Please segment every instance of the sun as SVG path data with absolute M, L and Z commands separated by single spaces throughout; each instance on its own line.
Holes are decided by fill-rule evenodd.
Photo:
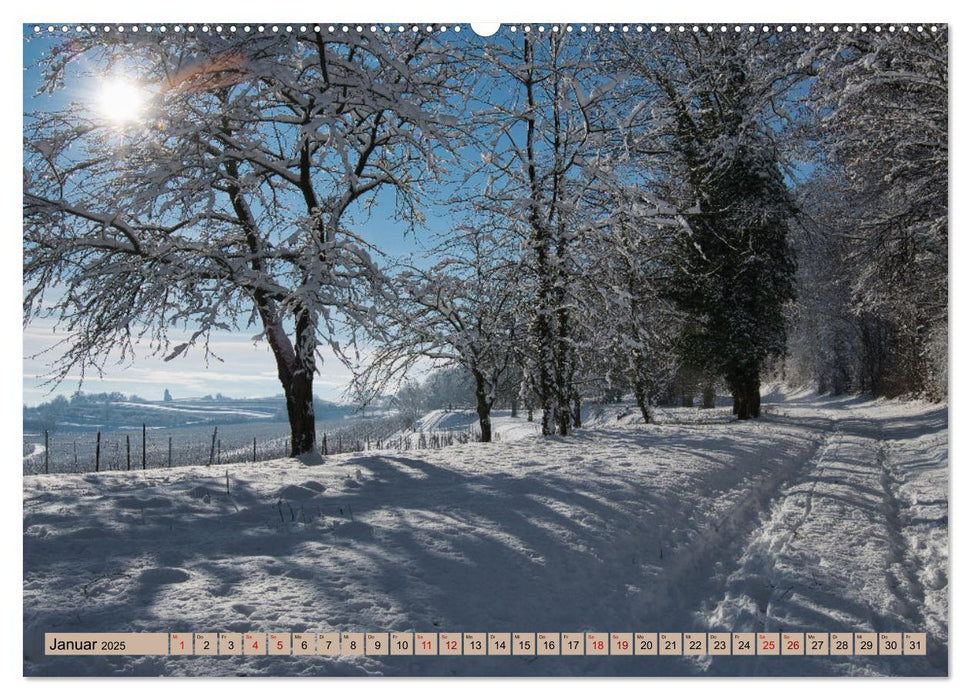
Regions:
M 102 116 L 118 124 L 123 124 L 138 121 L 141 116 L 146 100 L 145 94 L 135 83 L 122 79 L 107 79 L 101 84 L 98 95 L 98 108 Z

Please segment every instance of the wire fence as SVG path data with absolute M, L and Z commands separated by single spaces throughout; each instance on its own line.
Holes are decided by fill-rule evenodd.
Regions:
M 76 432 L 48 431 L 24 434 L 23 471 L 25 475 L 60 473 L 112 472 L 200 465 L 261 462 L 290 456 L 290 437 L 280 433 L 280 425 L 248 423 L 225 426 L 209 426 L 187 429 L 156 429 L 143 426 L 137 428 Z M 378 450 L 405 451 L 421 449 L 437 449 L 478 441 L 481 435 L 475 426 L 458 429 L 428 432 L 403 430 L 401 417 L 357 421 L 341 426 L 331 423 L 317 430 L 319 453 L 325 456 L 348 453 L 361 453 Z
M 244 423 L 224 426 L 209 425 L 170 429 L 145 426 L 97 431 L 47 431 L 24 434 L 23 473 L 28 474 L 122 471 L 243 462 L 260 462 L 290 456 L 289 425 L 277 423 Z M 320 453 L 329 455 L 367 450 L 401 427 L 401 419 L 389 418 L 352 421 L 334 421 L 318 425 L 317 432 Z

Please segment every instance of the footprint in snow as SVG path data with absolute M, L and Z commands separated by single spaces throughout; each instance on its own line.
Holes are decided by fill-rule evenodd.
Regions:
M 162 568 L 148 569 L 143 571 L 138 578 L 142 584 L 165 585 L 185 582 L 189 580 L 190 576 L 189 572 L 182 569 L 164 567 Z
M 331 531 L 335 536 L 354 539 L 369 539 L 373 537 L 373 528 L 368 524 L 358 521 L 350 521 L 348 522 L 340 523 L 333 527 Z
M 255 611 L 255 607 L 250 605 L 241 603 L 237 603 L 232 606 L 232 609 L 236 612 L 248 618 L 252 616 Z
M 278 490 L 276 496 L 289 501 L 300 501 L 309 499 L 317 496 L 319 492 L 304 485 L 289 485 Z
M 169 499 L 161 497 L 151 497 L 143 499 L 136 497 L 123 497 L 116 499 L 117 505 L 122 508 L 137 510 L 151 508 L 162 508 L 170 506 L 171 502 Z
M 187 493 L 189 497 L 201 500 L 205 503 L 209 503 L 211 500 L 211 494 L 209 489 L 203 486 L 196 486 Z

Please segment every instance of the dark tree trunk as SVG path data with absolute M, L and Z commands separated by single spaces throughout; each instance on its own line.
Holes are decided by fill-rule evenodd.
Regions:
M 579 395 L 574 395 L 573 402 L 573 413 L 572 417 L 573 421 L 573 428 L 578 429 L 582 427 L 581 416 L 581 399 Z
M 259 308 L 263 320 L 267 339 L 276 360 L 279 379 L 284 390 L 289 425 L 291 430 L 290 457 L 316 452 L 315 421 L 313 398 L 313 381 L 315 369 L 314 356 L 315 349 L 314 330 L 309 322 L 298 320 L 297 327 L 298 348 L 294 348 L 275 315 L 275 310 L 267 304 Z
M 691 408 L 694 404 L 694 398 L 693 394 L 685 392 L 686 393 L 682 393 L 682 397 L 681 406 Z
M 716 396 L 714 384 L 713 382 L 706 382 L 702 391 L 702 401 L 701 408 L 706 409 L 710 409 L 715 407 L 715 400 Z
M 557 409 L 557 431 L 560 436 L 567 436 L 569 433 L 571 421 L 571 414 L 569 402 L 567 401 Z
M 313 375 L 305 370 L 298 370 L 292 374 L 290 384 L 285 392 L 288 416 L 291 432 L 291 458 L 307 453 L 313 453 L 316 449 L 315 422 L 313 399 Z
M 751 382 L 749 389 L 749 397 L 748 401 L 749 405 L 749 411 L 752 418 L 756 418 L 760 417 L 761 400 L 760 391 L 760 385 L 758 377 Z
M 740 399 L 737 391 L 733 390 L 733 404 L 732 413 L 735 415 L 739 415 L 740 409 Z
M 476 373 L 474 377 L 476 384 L 476 408 L 479 421 L 480 431 L 480 442 L 488 443 L 492 441 L 492 433 L 490 413 L 491 411 L 491 403 L 488 398 L 484 379 L 480 374 Z
M 758 418 L 760 414 L 760 382 L 757 374 L 754 376 L 749 375 L 742 381 L 738 385 L 733 391 L 733 395 L 737 406 L 737 415 L 740 420 L 744 420 Z
M 749 397 L 747 393 L 744 393 L 738 399 L 738 410 L 737 415 L 740 420 L 746 420 L 752 417 L 749 410 L 749 405 L 748 401 Z
M 639 383 L 635 383 L 634 389 L 635 399 L 640 410 L 645 423 L 650 424 L 651 422 L 649 407 L 647 397 L 643 387 Z
M 534 418 L 532 405 L 529 403 L 526 404 L 527 415 L 527 419 L 529 422 L 533 422 Z
M 511 404 L 511 417 L 515 418 L 518 417 L 519 402 L 517 398 L 513 398 Z

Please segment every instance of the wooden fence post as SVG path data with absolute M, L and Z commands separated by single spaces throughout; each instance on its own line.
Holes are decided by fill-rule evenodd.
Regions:
M 100 469 L 100 463 L 101 441 L 101 431 L 97 431 L 96 444 L 95 466 L 95 470 L 97 473 Z
M 254 464 L 257 460 L 257 440 L 255 436 L 253 438 L 253 460 Z
M 171 468 L 172 466 L 172 436 L 168 436 L 168 467 Z
M 49 431 L 45 429 L 44 434 L 44 446 L 45 450 L 44 457 L 44 464 L 45 474 L 49 474 Z
M 212 437 L 210 453 L 208 465 L 209 467 L 213 464 L 215 456 L 216 442 L 217 438 L 218 426 L 214 428 Z
M 218 440 L 217 441 L 217 449 L 216 462 L 218 465 L 221 461 L 221 439 L 220 439 Z
M 322 447 L 323 455 L 326 456 L 328 455 L 327 436 L 325 432 L 323 435 L 322 443 Z
M 143 422 L 142 431 L 142 467 L 144 471 L 146 468 L 146 464 L 147 460 L 146 455 L 146 426 Z
M 131 456 L 130 435 L 126 434 L 126 471 L 130 471 L 131 467 Z

